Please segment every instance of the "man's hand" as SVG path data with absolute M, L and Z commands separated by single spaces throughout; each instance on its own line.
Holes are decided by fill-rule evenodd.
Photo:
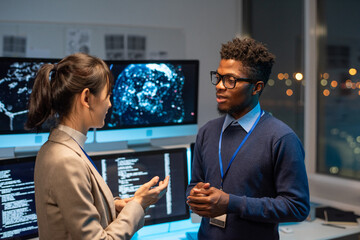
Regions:
M 198 190 L 203 189 L 209 189 L 210 187 L 210 183 L 206 183 L 200 182 L 196 184 L 190 192 L 190 196 L 206 196 L 204 195 L 198 195 L 200 194 L 195 192 Z
M 191 191 L 187 202 L 191 210 L 197 214 L 204 217 L 215 217 L 226 213 L 229 201 L 229 194 L 226 193 L 214 187 L 210 187 L 210 183 L 198 183 Z

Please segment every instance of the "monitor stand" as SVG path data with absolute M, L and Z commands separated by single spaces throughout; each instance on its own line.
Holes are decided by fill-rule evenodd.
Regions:
M 108 142 L 100 143 L 95 141 L 92 143 L 86 143 L 84 148 L 86 152 L 97 152 L 112 151 L 116 151 L 128 149 L 128 146 L 127 141 Z
M 9 147 L 5 148 L 0 148 L 0 158 L 14 158 L 15 156 L 15 147 Z
M 15 153 L 15 157 L 22 157 L 29 156 L 33 156 L 37 155 L 38 151 L 40 150 L 41 146 L 30 146 L 26 147 L 17 147 L 13 148 L 15 149 L 14 155 Z
M 162 147 L 153 145 L 151 139 L 143 139 L 139 140 L 131 140 L 127 141 L 128 147 L 128 148 L 133 150 L 136 151 L 148 151 L 162 149 Z

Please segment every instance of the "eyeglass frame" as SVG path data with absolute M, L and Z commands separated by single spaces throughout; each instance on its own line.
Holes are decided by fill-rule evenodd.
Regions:
M 248 78 L 237 78 L 233 76 L 230 76 L 234 78 L 234 82 L 233 87 L 230 88 L 225 85 L 225 82 L 224 77 L 229 76 L 231 75 L 222 75 L 220 74 L 216 71 L 210 71 L 210 79 L 212 84 L 216 86 L 217 85 L 218 85 L 221 80 L 223 84 L 223 86 L 227 89 L 231 89 L 235 88 L 236 84 L 236 82 L 241 81 L 251 83 L 255 83 L 259 81 L 259 80 Z M 213 83 L 212 78 L 213 75 L 216 75 L 216 73 L 219 77 L 217 83 Z

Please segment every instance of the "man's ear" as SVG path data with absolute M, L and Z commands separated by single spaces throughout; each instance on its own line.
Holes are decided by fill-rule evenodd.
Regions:
M 90 92 L 89 88 L 85 88 L 85 90 L 84 88 L 80 95 L 80 101 L 81 105 L 85 107 L 85 108 L 89 108 L 89 109 L 91 108 L 90 105 L 89 101 L 90 97 Z
M 260 95 L 262 91 L 263 90 L 265 85 L 263 81 L 258 81 L 259 82 L 256 82 L 254 87 L 253 89 L 253 93 L 251 94 L 255 95 L 258 94 Z

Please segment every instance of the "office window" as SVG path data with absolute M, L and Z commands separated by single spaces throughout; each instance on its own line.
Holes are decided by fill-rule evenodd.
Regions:
M 316 171 L 319 173 L 360 180 L 360 78 L 360 33 L 358 30 L 360 27 L 360 16 L 357 11 L 360 9 L 360 2 L 355 0 L 340 1 L 334 0 L 322 0 L 318 2 L 318 10 L 319 22 L 324 30 L 324 34 L 320 36 L 318 42 L 319 54 L 318 90 L 317 143 L 317 166 Z
M 271 52 L 276 55 L 276 62 L 273 68 L 269 81 L 260 98 L 260 103 L 263 109 L 273 114 L 273 115 L 287 124 L 293 129 L 302 141 L 304 140 L 304 81 L 303 61 L 304 57 L 303 32 L 303 0 L 278 0 L 274 1 L 262 0 L 244 0 L 244 10 L 243 14 L 245 23 L 244 28 L 250 36 L 257 40 L 266 44 Z

